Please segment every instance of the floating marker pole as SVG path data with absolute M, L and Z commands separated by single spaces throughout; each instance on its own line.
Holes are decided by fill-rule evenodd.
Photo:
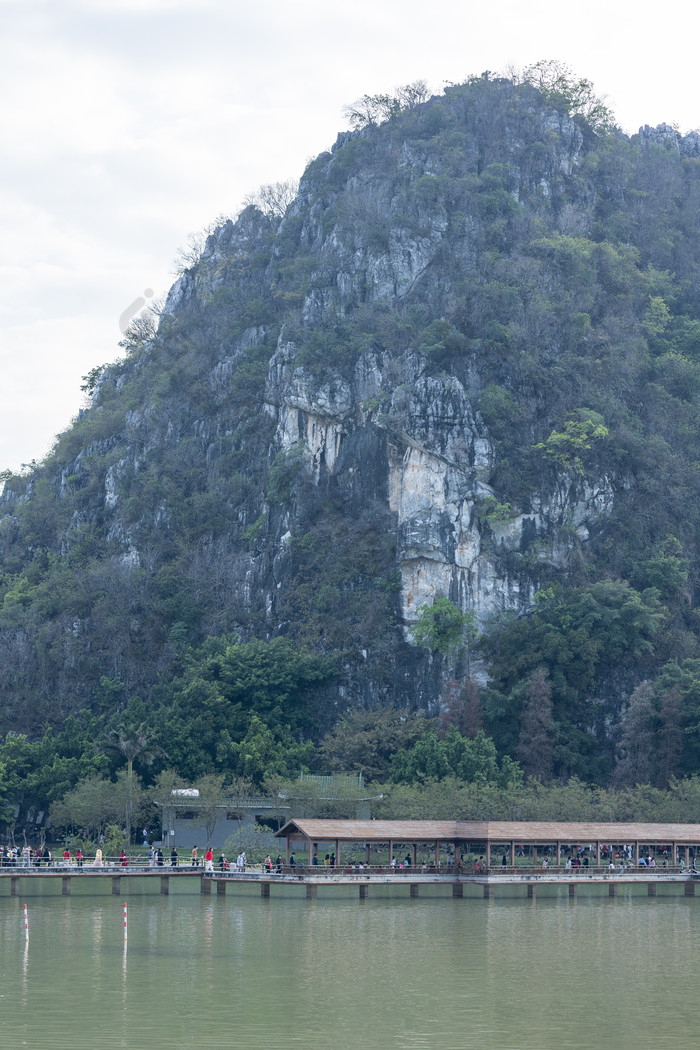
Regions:
M 127 904 L 125 901 L 123 908 L 123 919 L 124 939 L 127 940 Z
M 29 938 L 28 919 L 28 913 L 27 906 L 28 905 L 24 904 L 24 914 L 25 936 L 27 940 Z

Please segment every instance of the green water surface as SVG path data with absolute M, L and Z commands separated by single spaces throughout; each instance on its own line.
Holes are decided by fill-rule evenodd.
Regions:
M 435 896 L 411 901 L 404 893 L 371 897 L 364 903 L 347 894 L 306 901 L 301 888 L 273 889 L 271 900 L 230 887 L 226 898 L 202 897 L 192 890 L 163 897 L 153 894 L 97 895 L 0 897 L 0 1030 L 2 1046 L 52 1050 L 72 1050 L 84 1046 L 162 1050 L 174 1048 L 343 1048 L 477 1050 L 562 1050 L 593 1047 L 696 1046 L 700 1036 L 698 994 L 700 901 L 669 893 L 653 899 L 621 889 L 616 900 L 594 893 L 569 902 L 565 890 L 537 900 Z M 123 937 L 123 901 L 128 901 L 128 942 Z M 22 904 L 27 903 L 31 935 L 26 942 Z

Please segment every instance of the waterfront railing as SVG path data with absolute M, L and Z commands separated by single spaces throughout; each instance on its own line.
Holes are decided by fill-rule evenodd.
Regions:
M 130 858 L 104 857 L 97 864 L 94 857 L 85 856 L 82 860 L 73 857 L 69 860 L 54 857 L 50 862 L 4 857 L 0 866 L 0 874 L 68 873 L 72 874 L 106 872 L 117 874 L 182 873 L 215 876 L 232 876 L 267 877 L 276 875 L 320 878 L 338 876 L 368 876 L 379 875 L 407 879 L 423 876 L 436 876 L 449 878 L 470 876 L 477 877 L 493 876 L 516 877 L 557 876 L 564 878 L 581 878 L 605 875 L 611 876 L 642 875 L 650 879 L 671 875 L 693 875 L 699 873 L 681 865 L 636 865 L 632 862 L 610 868 L 610 863 L 598 865 L 593 864 L 568 867 L 564 864 L 533 865 L 521 864 L 513 866 L 499 864 L 488 866 L 482 863 L 457 865 L 445 863 L 420 863 L 415 866 L 361 865 L 355 862 L 337 865 L 273 864 L 271 868 L 256 864 L 239 869 L 231 859 L 223 867 L 217 858 L 208 871 L 201 857 L 195 865 L 187 858 L 179 858 L 175 864 L 165 855 L 162 864 L 144 857 Z

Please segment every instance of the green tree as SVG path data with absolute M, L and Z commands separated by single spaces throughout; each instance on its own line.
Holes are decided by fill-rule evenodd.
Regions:
M 219 816 L 226 803 L 226 793 L 224 789 L 224 776 L 220 774 L 206 774 L 198 779 L 193 786 L 199 793 L 198 804 L 196 812 L 198 817 L 204 824 L 206 831 L 206 847 L 211 844 L 216 824 Z
M 154 743 L 155 731 L 146 721 L 123 721 L 106 731 L 103 740 L 104 745 L 108 750 L 117 751 L 127 762 L 125 774 L 126 794 L 124 807 L 125 830 L 127 849 L 131 843 L 132 821 L 134 810 L 140 795 L 140 784 L 134 775 L 133 766 L 135 759 L 139 757 L 149 763 L 158 755 L 164 754 L 163 749 Z
M 420 783 L 454 777 L 464 781 L 503 784 L 522 778 L 518 765 L 509 758 L 505 758 L 500 768 L 494 741 L 479 730 L 473 739 L 464 736 L 452 725 L 441 740 L 432 728 L 416 741 L 411 749 L 402 749 L 393 756 L 391 779 L 394 783 Z
M 300 743 L 293 738 L 289 726 L 276 726 L 274 732 L 258 715 L 252 714 L 245 734 L 239 742 L 221 739 L 217 751 L 218 758 L 226 763 L 234 773 L 260 787 L 268 777 L 287 776 L 308 766 L 313 757 L 314 747 L 313 742 Z
M 640 684 L 631 695 L 622 721 L 616 778 L 619 783 L 638 784 L 650 784 L 654 778 L 654 740 L 658 718 L 653 699 L 653 685 L 646 680 Z
M 285 639 L 240 643 L 236 637 L 224 636 L 207 642 L 183 658 L 181 672 L 163 693 L 163 703 L 152 718 L 158 729 L 158 737 L 168 754 L 170 763 L 188 780 L 212 771 L 243 775 L 263 754 L 266 747 L 277 748 L 277 760 L 281 760 L 280 747 L 286 739 L 292 756 L 292 741 L 301 746 L 302 737 L 308 736 L 316 717 L 316 696 L 335 673 L 335 659 L 315 656 L 295 648 Z M 307 760 L 303 751 L 292 760 L 302 766 Z M 251 748 L 241 750 L 241 742 L 247 737 Z M 272 733 L 272 746 L 266 735 Z
M 548 458 L 560 468 L 583 476 L 585 472 L 584 461 L 584 454 L 593 448 L 594 444 L 608 437 L 608 430 L 601 418 L 595 414 L 597 418 L 589 418 L 578 420 L 570 420 L 565 422 L 563 431 L 553 430 L 545 442 L 534 445 L 534 449 L 543 451 Z
M 373 781 L 383 779 L 389 776 L 392 758 L 397 751 L 410 748 L 426 731 L 429 721 L 423 713 L 414 714 L 391 708 L 373 710 L 355 710 L 344 715 L 333 729 L 323 737 L 318 747 L 316 768 L 321 772 L 361 772 L 366 780 Z
M 679 772 L 683 753 L 682 696 L 677 686 L 662 694 L 659 713 L 659 724 L 655 754 L 655 783 L 660 787 L 667 787 L 670 782 Z
M 517 757 L 525 773 L 540 780 L 550 780 L 553 770 L 554 760 L 555 728 L 552 703 L 552 692 L 546 669 L 538 668 L 530 676 L 525 685 L 524 693 L 525 697 L 517 750 Z
M 309 817 L 335 819 L 355 819 L 358 815 L 358 807 L 368 804 L 376 794 L 374 790 L 366 787 L 360 777 L 340 773 L 329 776 L 304 774 L 293 780 L 268 780 L 268 789 L 279 796 L 282 801 L 291 808 L 290 816 L 296 814 Z
M 69 830 L 93 832 L 94 839 L 105 832 L 108 824 L 118 822 L 121 826 L 126 813 L 141 816 L 145 811 L 147 799 L 139 777 L 132 772 L 130 777 L 126 770 L 120 770 L 115 781 L 95 775 L 83 779 L 60 799 L 51 804 L 50 813 L 53 826 Z
M 430 606 L 424 605 L 420 608 L 418 620 L 410 629 L 415 644 L 438 652 L 444 656 L 461 648 L 468 640 L 476 637 L 476 615 L 473 610 L 463 613 L 446 597 L 437 597 Z

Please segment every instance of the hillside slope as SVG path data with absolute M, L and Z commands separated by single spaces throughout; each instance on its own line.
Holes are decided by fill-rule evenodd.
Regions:
M 446 683 L 474 669 L 485 690 L 481 718 L 502 749 L 515 754 L 532 674 L 544 667 L 552 690 L 556 771 L 606 779 L 629 741 L 628 697 L 644 678 L 657 682 L 647 720 L 651 741 L 675 730 L 672 773 L 695 763 L 700 677 L 696 610 L 700 472 L 700 138 L 662 126 L 633 136 L 594 128 L 564 100 L 550 100 L 530 85 L 483 76 L 349 134 L 310 163 L 284 217 L 248 208 L 209 237 L 201 257 L 173 286 L 156 332 L 132 329 L 123 361 L 98 373 L 88 406 L 29 476 L 9 479 L 0 500 L 0 556 L 2 568 L 0 730 L 36 731 L 84 708 L 108 715 L 136 695 L 148 704 L 164 704 L 190 650 L 209 639 L 286 640 L 292 650 L 335 659 L 312 688 L 315 732 L 332 725 L 340 710 L 381 705 L 436 711 Z M 442 597 L 475 616 L 482 639 L 477 653 L 443 654 L 412 642 L 410 630 L 425 606 Z M 663 718 L 664 698 L 675 687 L 678 698 L 672 717 Z

